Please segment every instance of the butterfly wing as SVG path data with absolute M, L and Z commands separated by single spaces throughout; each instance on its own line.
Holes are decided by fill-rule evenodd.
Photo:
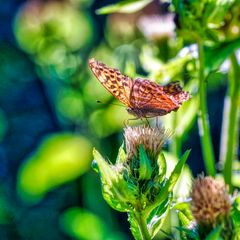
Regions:
M 133 80 L 129 77 L 123 74 L 118 70 L 113 68 L 111 68 L 100 62 L 95 60 L 96 59 L 90 59 L 89 61 L 89 65 L 92 71 L 97 78 L 106 89 L 115 97 L 123 103 L 128 106 L 130 106 L 130 94 L 133 83 Z
M 163 87 L 163 91 L 167 94 L 173 96 L 176 101 L 177 101 L 178 105 L 180 105 L 185 101 L 186 101 L 191 97 L 189 93 L 184 91 L 183 90 L 178 81 L 176 82 L 172 82 Z
M 130 98 L 131 102 L 130 104 L 133 109 L 137 109 L 141 116 L 150 117 L 155 116 L 159 116 L 164 115 L 172 111 L 176 111 L 179 107 L 182 102 L 188 99 L 188 94 L 184 92 L 178 83 L 172 83 L 168 85 L 164 86 L 159 85 L 146 79 L 137 78 L 134 82 Z

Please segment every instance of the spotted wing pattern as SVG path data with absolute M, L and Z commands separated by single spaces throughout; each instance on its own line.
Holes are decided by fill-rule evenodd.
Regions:
M 159 116 L 164 115 L 172 111 L 177 110 L 181 103 L 176 98 L 180 92 L 176 93 L 174 90 L 172 93 L 168 92 L 168 85 L 164 86 L 159 85 L 146 79 L 137 78 L 134 83 L 130 99 L 130 104 L 132 108 L 138 110 L 139 114 L 148 117 Z
M 108 91 L 128 107 L 128 111 L 139 118 L 146 117 L 150 117 L 161 116 L 171 112 L 171 111 L 175 111 L 179 108 L 182 103 L 190 98 L 190 95 L 182 89 L 178 82 L 174 82 L 167 84 L 169 85 L 162 86 L 146 79 L 138 78 L 134 81 L 129 77 L 120 73 L 120 71 L 116 69 L 108 67 L 104 64 L 95 60 L 90 58 L 89 63 L 90 68 L 97 78 Z
M 120 73 L 121 72 L 117 69 L 111 68 L 102 63 L 97 61 L 94 59 L 90 59 L 89 61 L 89 65 L 92 71 L 97 78 L 102 84 L 109 92 L 123 103 L 128 106 L 130 106 L 130 93 L 132 88 L 133 82 L 133 80 L 129 77 Z

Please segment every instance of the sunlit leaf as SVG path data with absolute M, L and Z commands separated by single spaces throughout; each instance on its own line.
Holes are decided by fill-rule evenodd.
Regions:
M 163 153 L 161 153 L 158 158 L 159 174 L 159 182 L 162 182 L 166 175 L 167 169 L 167 163 L 165 157 Z
M 49 191 L 63 184 L 75 179 L 84 173 L 89 169 L 91 161 L 91 152 L 92 148 L 90 143 L 88 140 L 81 136 L 65 133 L 52 135 L 45 139 L 35 152 L 22 164 L 18 176 L 18 189 L 21 196 L 24 200 L 32 202 L 37 202 Z
M 173 191 L 174 196 L 175 198 L 182 197 L 188 197 L 190 193 L 192 182 L 192 177 L 193 179 L 192 173 L 190 169 L 186 163 L 185 165 Z M 167 170 L 166 177 L 169 178 L 174 168 L 178 162 L 178 161 L 177 157 L 169 152 L 164 152 L 164 154 L 167 160 Z
M 176 165 L 168 180 L 166 186 L 167 184 L 167 190 L 168 192 L 172 191 L 178 179 L 179 178 L 185 163 L 190 153 L 190 150 L 187 150 L 183 155 Z
M 172 198 L 171 194 L 169 194 L 169 195 L 157 208 L 152 211 L 147 220 L 148 226 L 149 231 L 151 236 L 154 237 L 159 231 L 162 227 L 165 220 L 169 212 L 171 204 Z
M 223 23 L 227 13 L 228 13 L 229 9 L 234 2 L 234 0 L 216 0 L 214 1 L 208 1 L 206 5 L 206 9 L 204 10 L 203 19 L 206 19 L 208 27 L 210 28 L 214 28 L 221 27 Z
M 125 180 L 121 171 L 121 165 L 116 165 L 116 166 L 109 163 L 104 159 L 98 151 L 94 149 L 93 154 L 96 161 L 98 165 L 99 173 L 101 178 L 102 186 L 102 190 L 103 196 L 107 203 L 114 209 L 122 212 L 126 212 L 130 210 L 130 206 L 134 204 L 136 200 L 135 196 L 137 195 L 137 188 L 133 183 L 125 181 Z
M 125 13 L 132 13 L 140 10 L 143 8 L 153 0 L 126 0 L 115 4 L 109 5 L 100 9 L 97 10 L 97 13 L 100 14 L 107 14 L 116 12 Z
M 181 203 L 176 203 L 173 207 L 173 209 L 177 211 L 179 215 L 179 218 L 181 222 L 181 226 L 185 227 L 189 227 L 189 226 L 191 223 L 193 219 L 193 217 L 192 213 L 190 209 L 190 206 L 188 202 L 179 202 Z
M 237 40 L 230 42 L 221 44 L 221 45 L 216 48 L 205 48 L 205 66 L 208 71 L 214 70 L 219 68 L 222 63 L 236 50 L 239 48 L 240 48 L 240 39 L 237 39 Z
M 240 196 L 238 196 L 234 201 L 232 206 L 231 217 L 232 217 L 235 228 L 240 228 Z
M 127 158 L 126 154 L 124 150 L 124 145 L 123 143 L 119 149 L 117 157 L 116 164 L 124 163 L 125 162 Z
M 130 224 L 130 228 L 135 240 L 142 240 L 142 238 L 141 234 L 139 230 L 138 224 L 134 215 L 133 212 L 129 212 L 128 215 L 128 221 Z

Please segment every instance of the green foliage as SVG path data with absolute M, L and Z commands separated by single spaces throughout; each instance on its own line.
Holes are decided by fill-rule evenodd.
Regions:
M 21 197 L 26 201 L 32 203 L 39 202 L 47 192 L 80 176 L 89 170 L 91 158 L 91 143 L 86 139 L 84 137 L 68 133 L 63 134 L 57 134 L 50 136 L 44 140 L 37 150 L 23 163 L 19 171 L 18 180 L 18 190 Z
M 139 224 L 143 226 L 147 225 L 146 231 L 153 237 L 159 232 L 170 209 L 173 194 L 172 193 L 174 187 L 180 175 L 186 161 L 189 155 L 190 151 L 186 151 L 175 167 L 168 180 L 165 176 L 166 172 L 166 161 L 163 154 L 158 158 L 158 162 L 156 163 L 159 168 L 157 176 L 154 177 L 152 166 L 156 166 L 157 165 L 152 165 L 145 151 L 143 145 L 140 145 L 139 154 L 139 160 L 133 159 L 129 160 L 134 162 L 132 164 L 139 162 L 139 177 L 136 179 L 134 172 L 130 173 L 127 164 L 126 166 L 128 160 L 122 146 L 120 147 L 118 157 L 115 165 L 107 163 L 99 153 L 95 149 L 93 153 L 98 166 L 93 168 L 100 174 L 102 185 L 102 189 L 104 198 L 111 207 L 119 211 L 124 211 L 128 212 L 128 217 L 133 235 L 134 235 L 135 239 L 141 239 L 141 237 L 144 233 L 144 229 L 139 228 Z
M 101 176 L 103 196 L 104 198 L 108 203 L 111 207 L 119 211 L 124 212 L 129 211 L 131 207 L 135 202 L 136 200 L 137 190 L 137 186 L 130 182 L 125 181 L 122 170 L 123 170 L 121 165 L 117 165 L 115 166 L 108 163 L 105 160 L 95 149 L 93 153 L 93 154 L 98 166 L 100 176 Z
M 219 226 L 217 227 L 210 232 L 206 238 L 206 240 L 223 240 L 222 236 L 221 238 L 221 234 L 222 228 Z
M 140 145 L 140 149 L 139 154 L 140 161 L 139 176 L 139 180 L 149 180 L 151 178 L 153 171 L 153 169 L 152 169 L 150 160 L 147 155 L 144 149 L 144 146 L 142 145 Z
M 218 69 L 219 69 L 220 65 L 235 51 L 240 48 L 240 39 L 236 39 L 236 40 L 226 43 L 221 44 L 220 46 L 214 47 L 209 47 L 204 49 L 205 53 L 205 59 L 206 57 L 205 64 L 206 67 L 205 67 L 208 72 L 211 71 Z
M 108 14 L 116 12 L 125 13 L 132 13 L 140 10 L 143 8 L 153 0 L 126 0 L 115 4 L 109 5 L 100 9 L 97 10 L 97 13 L 100 14 Z
M 110 240 L 112 239 L 121 240 L 125 239 L 123 235 L 121 233 L 117 232 L 110 232 L 106 224 L 103 219 L 100 218 L 96 215 L 84 209 L 83 209 L 76 207 L 72 207 L 74 208 L 70 208 L 64 212 L 60 218 L 60 225 L 62 228 L 67 234 L 75 239 L 84 240 Z
M 116 230 L 119 226 L 110 208 L 102 202 L 105 200 L 114 209 L 128 214 L 131 230 L 136 240 L 158 238 L 165 221 L 168 225 L 167 234 L 184 240 L 203 239 L 201 232 L 191 213 L 190 202 L 185 202 L 185 198 L 189 196 L 192 175 L 190 169 L 185 164 L 189 151 L 180 158 L 182 151 L 186 149 L 185 140 L 196 142 L 193 138 L 197 119 L 205 118 L 205 126 L 200 125 L 199 132 L 200 137 L 205 136 L 210 141 L 203 141 L 202 150 L 207 172 L 215 174 L 215 170 L 222 178 L 222 172 L 231 189 L 240 185 L 237 146 L 239 131 L 237 110 L 239 103 L 239 66 L 236 52 L 240 47 L 240 0 L 165 0 L 161 1 L 145 0 L 124 0 L 95 10 L 94 7 L 105 3 L 100 1 L 73 0 L 69 1 L 38 1 L 28 1 L 23 5 L 14 7 L 19 11 L 10 19 L 2 28 L 4 32 L 8 29 L 9 22 L 13 22 L 13 34 L 18 44 L 12 44 L 12 40 L 0 43 L 0 106 L 0 166 L 0 222 L 2 226 L 0 236 L 9 236 L 15 239 L 60 239 L 58 229 L 53 226 L 58 217 L 59 209 L 66 209 L 60 217 L 60 225 L 65 233 L 76 239 L 129 239 Z M 111 158 L 117 154 L 116 146 L 122 141 L 119 137 L 119 133 L 125 125 L 127 119 L 131 118 L 125 109 L 115 105 L 116 102 L 89 71 L 86 60 L 92 56 L 110 66 L 118 68 L 133 79 L 139 76 L 163 84 L 179 80 L 184 90 L 190 92 L 192 98 L 181 106 L 178 111 L 157 119 L 174 133 L 165 150 L 153 161 L 142 144 L 135 159 L 129 159 L 123 144 L 119 149 L 115 165 L 107 161 L 94 149 L 93 169 L 100 175 L 104 199 L 100 199 L 100 184 L 89 169 L 92 158 L 92 145 L 96 146 L 101 152 L 105 151 Z M 217 239 L 238 240 L 240 235 L 240 216 L 239 197 L 234 196 L 230 215 L 224 224 L 213 229 L 204 230 L 204 238 L 212 240 Z M 220 111 L 222 101 L 215 100 L 216 94 L 220 100 L 225 87 L 228 87 L 223 114 L 220 153 L 220 164 L 224 169 L 217 168 L 212 149 L 211 135 L 219 126 L 212 120 L 211 116 Z M 173 10 L 175 30 L 167 34 L 168 26 L 160 17 L 171 14 Z M 18 197 L 15 193 L 15 184 L 22 200 L 36 206 L 20 204 Z M 230 59 L 230 66 L 224 74 L 220 67 Z M 193 162 L 202 157 L 198 149 L 192 157 Z M 142 124 L 142 119 L 128 122 L 130 124 Z M 211 107 L 212 114 L 209 119 L 207 105 Z M 197 45 L 198 54 L 190 48 Z M 110 14 L 106 18 L 94 14 Z M 10 7 L 0 9 L 0 13 L 7 11 Z M 163 2 L 167 2 L 171 6 L 167 9 Z M 82 207 L 67 208 L 75 204 Z M 49 131 L 58 133 L 48 136 Z M 32 129 L 37 129 L 36 134 L 31 133 Z M 99 100 L 104 104 L 97 104 L 95 100 Z M 38 144 L 40 136 L 44 140 Z M 177 220 L 171 212 L 176 212 Z M 42 229 L 49 233 L 46 237 Z M 228 158 L 224 157 L 224 148 Z M 209 105 L 209 99 L 214 99 Z M 212 94 L 208 99 L 207 93 Z M 144 27 L 139 23 L 144 22 Z

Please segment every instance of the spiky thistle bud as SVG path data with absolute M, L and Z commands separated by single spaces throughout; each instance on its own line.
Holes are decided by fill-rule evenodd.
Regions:
M 167 167 L 166 160 L 163 153 L 161 153 L 162 147 L 164 143 L 170 136 L 170 132 L 160 127 L 153 128 L 148 126 L 141 126 L 137 127 L 126 127 L 124 131 L 126 151 L 126 153 L 123 148 L 123 144 L 120 148 L 115 165 L 108 162 L 94 149 L 94 168 L 100 175 L 102 183 L 103 196 L 111 207 L 119 211 L 128 212 L 129 220 L 132 232 L 136 239 L 151 239 L 156 235 L 168 212 L 172 201 L 173 189 L 179 177 L 190 151 L 186 151 L 176 165 L 169 178 L 166 177 L 166 171 Z M 147 236 L 146 238 L 142 236 Z
M 170 131 L 166 130 L 162 127 L 158 127 L 154 128 L 146 126 L 142 126 L 132 127 L 129 126 L 124 129 L 124 133 L 126 148 L 127 155 L 128 159 L 139 156 L 139 153 L 140 145 L 143 145 L 146 152 L 151 159 L 156 159 L 161 151 L 163 145 L 170 136 L 171 135 Z
M 192 200 L 192 207 L 191 207 L 193 215 L 200 226 L 207 227 L 214 227 L 218 224 L 222 222 L 230 213 L 231 203 L 230 196 L 228 193 L 227 188 L 224 182 L 220 180 L 217 180 L 211 177 L 206 177 L 200 176 L 194 181 L 191 194 Z

